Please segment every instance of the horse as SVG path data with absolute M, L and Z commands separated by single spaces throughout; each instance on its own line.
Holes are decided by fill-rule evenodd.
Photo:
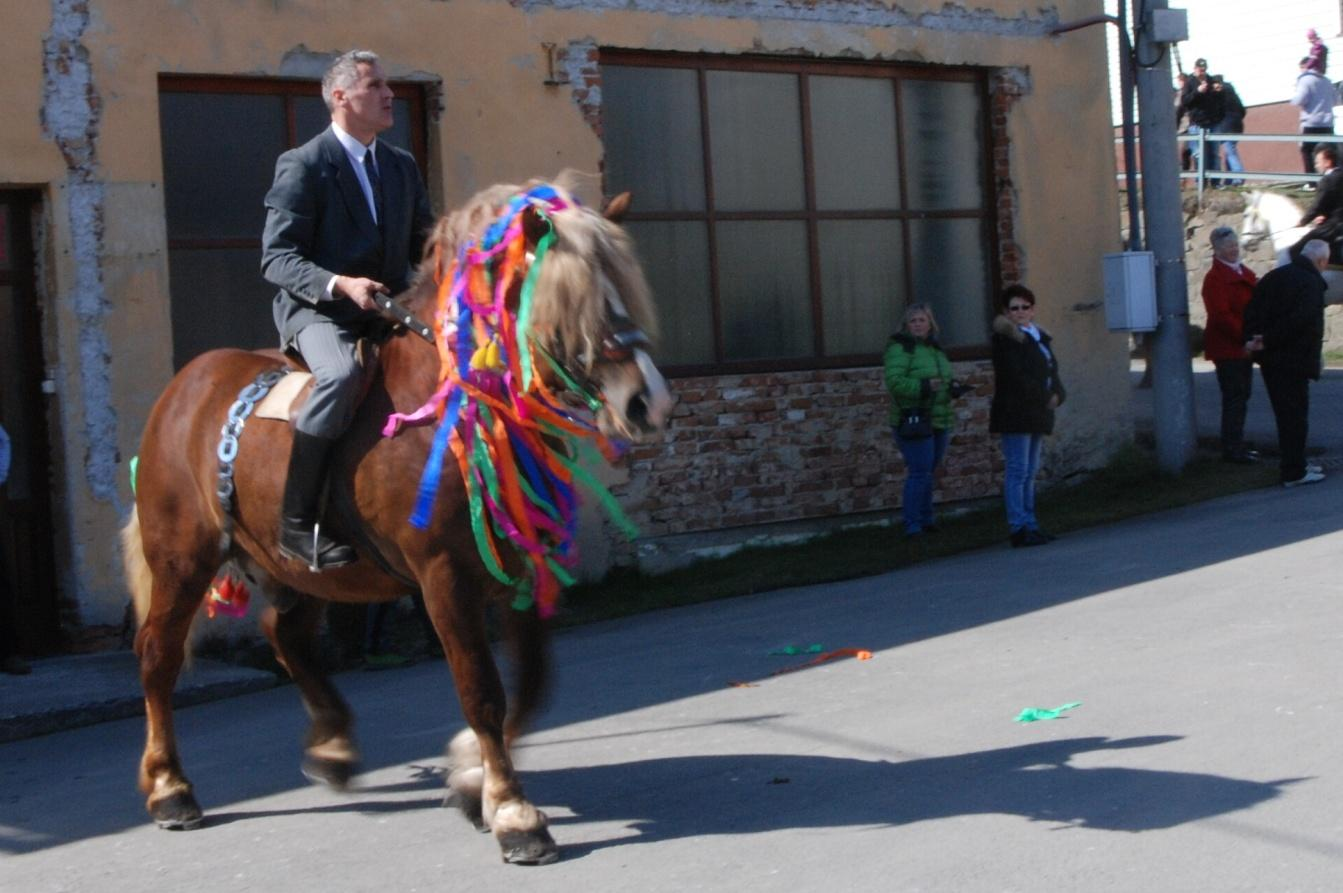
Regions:
M 504 499 L 493 488 L 509 474 L 529 478 L 529 488 L 552 490 L 560 507 L 573 510 L 565 437 L 583 437 L 604 443 L 649 441 L 665 428 L 673 398 L 647 352 L 654 323 L 651 296 L 628 236 L 618 224 L 629 197 L 617 197 L 603 213 L 579 204 L 564 186 L 532 182 L 523 187 L 501 184 L 483 191 L 434 227 L 411 287 L 397 299 L 410 325 L 438 302 L 432 344 L 403 327 L 380 345 L 371 384 L 332 462 L 325 519 L 357 549 L 360 561 L 317 573 L 278 552 L 281 494 L 292 429 L 282 422 L 255 422 L 236 434 L 230 487 L 221 487 L 221 427 L 237 415 L 238 395 L 267 373 L 299 366 L 278 351 L 213 350 L 194 359 L 172 379 L 149 414 L 138 456 L 134 508 L 122 532 L 124 563 L 139 623 L 136 642 L 148 729 L 138 777 L 152 821 L 167 829 L 197 828 L 204 816 L 181 764 L 173 730 L 171 694 L 185 658 L 187 635 L 211 582 L 223 566 L 240 568 L 269 601 L 259 624 L 311 716 L 300 767 L 309 780 L 344 790 L 359 766 L 350 709 L 318 664 L 314 643 L 325 604 L 388 602 L 418 588 L 448 661 L 467 725 L 448 745 L 450 797 L 479 828 L 492 831 L 507 863 L 547 863 L 559 857 L 544 814 L 526 799 L 509 750 L 541 699 L 547 675 L 546 601 L 519 592 L 563 576 L 574 526 L 538 516 L 525 535 L 505 517 L 478 516 Z M 487 636 L 486 611 L 500 603 L 517 670 L 514 697 L 509 705 Z M 476 443 L 492 467 L 478 470 L 461 456 L 468 412 L 505 436 Z M 551 468 L 508 464 L 527 435 L 555 452 Z M 509 398 L 497 382 L 527 378 L 526 414 L 504 418 Z M 456 453 L 462 470 L 426 487 L 436 452 Z M 493 333 L 468 364 L 456 352 L 485 331 Z M 452 408 L 425 409 L 455 387 Z M 487 233 L 507 238 L 490 250 L 480 247 Z M 588 402 L 593 414 L 571 409 L 576 398 Z M 515 343 L 498 340 L 516 322 Z
M 1275 192 L 1255 190 L 1248 194 L 1242 222 L 1242 238 L 1250 243 L 1268 237 L 1275 251 L 1275 266 L 1282 266 L 1290 262 L 1289 251 L 1311 228 L 1300 224 L 1304 211 L 1290 198 Z M 1330 266 L 1322 273 L 1327 285 L 1325 304 L 1343 304 L 1343 268 Z

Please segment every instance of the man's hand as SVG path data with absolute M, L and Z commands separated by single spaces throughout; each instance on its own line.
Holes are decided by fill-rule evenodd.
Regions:
M 1057 409 L 1060 404 L 1058 394 L 1051 394 L 1047 404 L 1049 409 Z
M 365 310 L 377 310 L 378 306 L 375 300 L 376 295 L 389 293 L 389 289 L 381 283 L 367 278 L 341 276 L 337 275 L 332 287 L 333 293 L 346 297 L 353 301 L 356 305 Z
M 1311 226 L 1318 226 L 1322 224 L 1326 221 L 1326 217 L 1323 214 L 1312 219 L 1309 224 Z

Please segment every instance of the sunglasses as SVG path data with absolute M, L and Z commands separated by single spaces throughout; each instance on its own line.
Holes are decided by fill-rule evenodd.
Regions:
M 1013 312 L 1029 310 L 1033 309 L 1033 305 L 1029 304 L 1018 304 L 1014 305 L 1009 305 L 1008 310 Z

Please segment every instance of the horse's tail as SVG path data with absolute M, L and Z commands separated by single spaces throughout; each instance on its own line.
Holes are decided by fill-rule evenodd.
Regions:
M 142 627 L 147 617 L 152 596 L 153 576 L 145 557 L 137 508 L 133 508 L 130 518 L 121 531 L 122 554 L 125 577 L 134 607 L 138 626 Z

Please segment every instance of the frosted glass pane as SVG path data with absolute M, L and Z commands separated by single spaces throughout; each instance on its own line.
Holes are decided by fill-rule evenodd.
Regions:
M 945 346 L 987 344 L 990 305 L 988 260 L 984 246 L 983 223 L 977 219 L 927 219 L 910 222 L 914 293 L 913 300 L 932 304 L 942 334 L 941 341 Z
M 605 152 L 606 189 L 611 195 L 631 190 L 637 211 L 701 211 L 706 206 L 697 74 L 691 70 L 610 66 L 602 67 L 602 129 Z
M 805 207 L 798 77 L 792 74 L 712 71 L 707 73 L 710 138 L 716 209 L 732 211 L 796 210 Z
M 721 222 L 717 228 L 720 305 L 725 361 L 806 356 L 813 354 L 813 330 L 809 292 L 807 250 L 805 225 L 798 221 Z
M 900 207 L 896 139 L 894 83 L 888 79 L 817 76 L 809 78 L 817 208 L 824 210 L 894 209 Z
M 194 94 L 165 92 L 160 94 L 160 116 L 168 238 L 260 238 L 265 216 L 263 200 L 272 182 L 276 157 L 287 147 L 283 97 L 233 94 Z
M 906 304 L 901 222 L 884 221 L 822 221 L 819 227 L 825 353 L 832 356 L 879 353 L 883 348 L 887 337 L 899 329 L 902 307 Z
M 918 210 L 977 209 L 983 206 L 984 156 L 981 103 L 976 85 L 964 82 L 906 80 L 902 82 L 903 124 L 902 131 L 906 155 L 906 173 L 909 179 L 907 193 L 911 208 Z
M 637 252 L 654 295 L 661 334 L 654 352 L 656 360 L 663 365 L 710 363 L 714 361 L 713 323 L 709 276 L 707 226 L 701 222 L 630 222 L 626 227 L 636 243 Z

